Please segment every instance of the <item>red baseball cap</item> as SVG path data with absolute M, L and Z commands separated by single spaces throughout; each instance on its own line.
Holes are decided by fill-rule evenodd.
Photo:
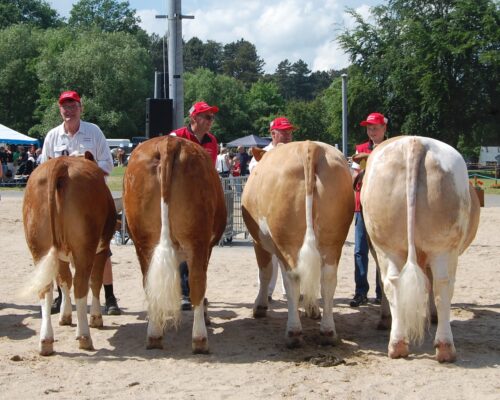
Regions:
M 270 125 L 270 130 L 292 130 L 296 129 L 289 121 L 287 118 L 283 117 L 278 117 L 273 120 Z
M 205 102 L 197 102 L 190 108 L 189 113 L 190 116 L 194 116 L 201 113 L 210 112 L 217 113 L 220 109 L 216 106 L 211 106 L 209 105 Z
M 366 120 L 361 122 L 360 124 L 361 126 L 374 125 L 386 125 L 388 121 L 387 118 L 385 118 L 383 114 L 375 112 L 376 113 L 373 113 L 369 114 Z
M 61 104 L 65 101 L 70 100 L 75 101 L 80 103 L 81 101 L 80 97 L 76 91 L 66 91 L 62 93 L 61 94 L 59 98 L 59 104 Z

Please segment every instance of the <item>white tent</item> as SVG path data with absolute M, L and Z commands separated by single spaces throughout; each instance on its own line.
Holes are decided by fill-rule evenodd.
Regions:
M 0 124 L 0 143 L 11 144 L 16 144 L 25 145 L 34 144 L 39 145 L 39 141 L 26 135 L 20 133 L 12 129 Z

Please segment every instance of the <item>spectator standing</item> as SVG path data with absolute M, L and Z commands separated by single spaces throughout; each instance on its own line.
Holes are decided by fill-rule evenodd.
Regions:
M 280 144 L 286 144 L 292 141 L 292 133 L 295 128 L 286 117 L 278 117 L 273 120 L 270 125 L 270 129 L 272 140 L 270 144 L 262 149 L 269 152 Z M 278 275 L 278 271 L 280 268 L 280 263 L 277 257 L 273 254 L 272 259 L 273 271 L 268 290 L 268 299 L 271 301 L 276 284 Z M 258 163 L 253 157 L 249 165 L 250 174 Z M 284 280 L 282 276 L 282 290 L 284 295 L 286 292 L 284 286 Z M 285 271 L 281 268 L 282 273 Z
M 237 148 L 238 152 L 236 156 L 238 159 L 241 173 L 239 174 L 242 176 L 247 176 L 249 173 L 249 163 L 251 158 L 243 146 L 240 146 Z
M 356 146 L 356 153 L 353 157 L 353 165 L 352 163 L 355 195 L 355 245 L 354 250 L 355 272 L 355 294 L 353 298 L 350 302 L 350 307 L 358 307 L 368 302 L 368 293 L 369 289 L 368 276 L 368 258 L 369 250 L 368 239 L 361 209 L 360 195 L 362 179 L 357 179 L 358 175 L 363 171 L 366 165 L 366 157 L 372 152 L 374 148 L 384 140 L 387 128 L 387 120 L 383 114 L 375 112 L 368 115 L 367 119 L 361 122 L 360 125 L 366 127 L 367 135 L 369 140 Z M 376 297 L 373 304 L 380 304 L 382 296 L 379 274 L 377 270 L 376 279 Z
M 197 102 L 189 109 L 189 124 L 170 133 L 170 135 L 181 137 L 199 144 L 209 153 L 215 168 L 218 152 L 218 145 L 215 136 L 209 132 L 216 114 L 220 109 L 216 106 L 211 106 L 204 102 Z M 181 305 L 181 310 L 191 310 L 192 306 L 189 295 L 189 277 L 188 266 L 186 262 L 182 262 L 179 267 L 180 268 L 182 296 Z
M 82 154 L 86 151 L 90 151 L 93 155 L 98 165 L 104 172 L 106 176 L 109 175 L 113 167 L 113 162 L 110 150 L 104 135 L 101 130 L 97 125 L 87 122 L 81 120 L 81 114 L 83 110 L 80 97 L 76 91 L 65 91 L 60 96 L 58 101 L 60 113 L 63 123 L 49 131 L 45 139 L 42 151 L 41 162 L 46 162 L 49 158 L 54 158 L 66 155 L 75 155 Z M 121 311 L 118 305 L 114 294 L 112 268 L 111 260 L 108 256 L 104 269 L 103 282 L 105 297 L 105 312 L 109 315 L 120 315 Z M 60 288 L 58 288 L 60 294 L 54 301 L 52 308 L 53 313 L 59 312 L 62 300 Z

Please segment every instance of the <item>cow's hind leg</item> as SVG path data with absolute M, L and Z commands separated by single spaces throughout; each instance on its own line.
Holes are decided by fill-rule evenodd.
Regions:
M 254 241 L 254 249 L 259 269 L 259 291 L 254 304 L 253 313 L 254 318 L 261 318 L 266 316 L 268 307 L 268 290 L 272 275 L 273 270 L 272 261 L 272 254 L 263 249 L 261 245 Z
M 92 298 L 90 310 L 90 327 L 97 328 L 101 328 L 103 325 L 103 319 L 101 310 L 100 297 L 100 293 L 102 285 L 103 279 L 103 272 L 106 261 L 109 255 L 109 249 L 106 249 L 95 256 L 93 268 L 92 269 L 90 282 L 91 286 L 92 294 Z
M 298 309 L 300 298 L 300 285 L 299 278 L 288 272 L 285 276 L 285 287 L 287 292 L 288 318 L 285 339 L 286 346 L 289 348 L 294 348 L 301 347 L 303 343 L 303 339 L 302 328 Z
M 338 340 L 333 317 L 333 300 L 337 282 L 337 265 L 324 265 L 321 272 L 322 273 L 321 280 L 321 293 L 323 301 L 323 314 L 320 326 L 320 336 L 322 345 L 334 345 Z
M 444 254 L 435 258 L 431 264 L 433 279 L 433 286 L 438 318 L 438 321 L 434 345 L 436 349 L 436 357 L 439 362 L 454 362 L 456 359 L 456 350 L 454 345 L 450 322 L 450 310 L 455 278 L 456 268 L 458 256 L 455 254 Z
M 89 281 L 93 263 L 93 253 L 91 256 L 74 254 L 74 265 L 75 269 L 74 288 L 77 317 L 77 330 L 76 337 L 79 342 L 79 348 L 86 350 L 94 350 L 93 346 L 88 323 L 87 310 L 87 298 L 89 286 Z
M 40 301 L 42 317 L 42 322 L 41 326 L 40 339 L 39 347 L 40 355 L 47 356 L 53 354 L 54 333 L 51 322 L 51 307 L 53 299 L 53 285 L 51 284 L 47 291 L 40 296 Z
M 393 260 L 388 260 L 387 265 L 387 270 L 384 271 L 385 268 L 381 267 L 381 275 L 383 282 L 385 294 L 389 303 L 392 316 L 392 323 L 389 343 L 388 348 L 388 354 L 390 358 L 398 358 L 407 357 L 409 353 L 409 346 L 407 338 L 405 336 L 405 330 L 401 320 L 398 316 L 397 309 L 398 305 L 397 300 L 398 280 L 400 271 L 396 264 Z
M 194 307 L 193 317 L 192 344 L 192 351 L 196 354 L 207 354 L 209 351 L 207 330 L 205 320 L 205 298 L 207 275 L 208 260 L 210 253 L 209 249 L 204 250 L 199 247 L 193 251 L 192 255 L 188 260 L 189 275 L 190 297 L 192 303 Z
M 72 323 L 72 309 L 71 298 L 70 293 L 72 285 L 72 278 L 71 271 L 69 267 L 69 263 L 64 261 L 59 260 L 59 267 L 58 284 L 61 289 L 62 298 L 59 316 L 59 326 L 70 326 Z

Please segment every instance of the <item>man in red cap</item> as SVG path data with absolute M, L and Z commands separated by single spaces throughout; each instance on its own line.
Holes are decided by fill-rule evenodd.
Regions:
M 353 298 L 350 302 L 350 307 L 357 307 L 368 302 L 367 298 L 369 287 L 367 275 L 368 275 L 368 257 L 369 249 L 367 235 L 361 210 L 360 196 L 361 184 L 361 180 L 355 178 L 365 167 L 368 154 L 372 152 L 375 146 L 381 143 L 385 138 L 387 126 L 387 119 L 380 113 L 375 112 L 368 115 L 367 119 L 359 124 L 366 127 L 367 133 L 369 140 L 356 146 L 356 153 L 353 157 L 352 169 L 355 171 L 353 177 L 355 180 L 355 242 L 354 254 L 355 264 L 355 294 Z M 375 304 L 380 304 L 382 296 L 379 276 L 377 271 L 376 284 L 376 297 L 374 301 Z
M 208 152 L 213 161 L 214 167 L 216 163 L 218 152 L 218 148 L 217 139 L 209 131 L 215 118 L 215 114 L 220 110 L 217 106 L 211 106 L 203 102 L 196 102 L 189 110 L 190 123 L 185 127 L 180 128 L 171 132 L 170 135 L 181 137 L 199 144 Z M 191 310 L 192 307 L 189 296 L 189 281 L 188 266 L 186 262 L 180 263 L 181 287 L 182 293 L 181 310 Z
M 58 101 L 60 114 L 63 120 L 62 124 L 54 128 L 47 133 L 44 142 L 41 157 L 41 162 L 47 161 L 50 158 L 54 158 L 66 155 L 75 155 L 84 154 L 86 150 L 92 153 L 99 167 L 104 171 L 105 175 L 109 175 L 113 167 L 113 161 L 110 150 L 103 133 L 97 125 L 80 120 L 82 109 L 80 95 L 75 91 L 64 91 L 60 96 Z M 111 261 L 109 257 L 104 268 L 103 282 L 105 297 L 105 313 L 109 315 L 120 315 L 121 311 L 118 306 L 116 298 L 113 291 L 113 281 Z M 52 313 L 59 313 L 62 301 L 61 288 L 58 287 L 59 295 L 54 301 L 52 308 Z M 69 301 L 66 306 L 72 307 Z M 65 287 L 65 292 L 69 293 Z
M 208 152 L 212 159 L 215 167 L 218 151 L 217 139 L 209 131 L 215 118 L 215 114 L 220 110 L 217 106 L 211 106 L 204 102 L 196 102 L 189 110 L 190 123 L 185 127 L 180 128 L 170 133 L 172 135 L 184 138 L 199 144 Z
M 292 133 L 295 128 L 286 117 L 277 117 L 270 124 L 270 129 L 272 140 L 270 144 L 262 149 L 266 151 L 270 151 L 280 144 L 286 144 L 292 141 Z M 268 289 L 268 297 L 271 302 L 272 297 L 276 284 L 278 275 L 279 261 L 277 257 L 274 254 L 272 258 L 273 270 Z M 253 157 L 249 165 L 249 171 L 252 171 L 258 163 Z M 283 284 L 284 280 L 282 276 L 282 291 L 284 295 L 286 292 Z

